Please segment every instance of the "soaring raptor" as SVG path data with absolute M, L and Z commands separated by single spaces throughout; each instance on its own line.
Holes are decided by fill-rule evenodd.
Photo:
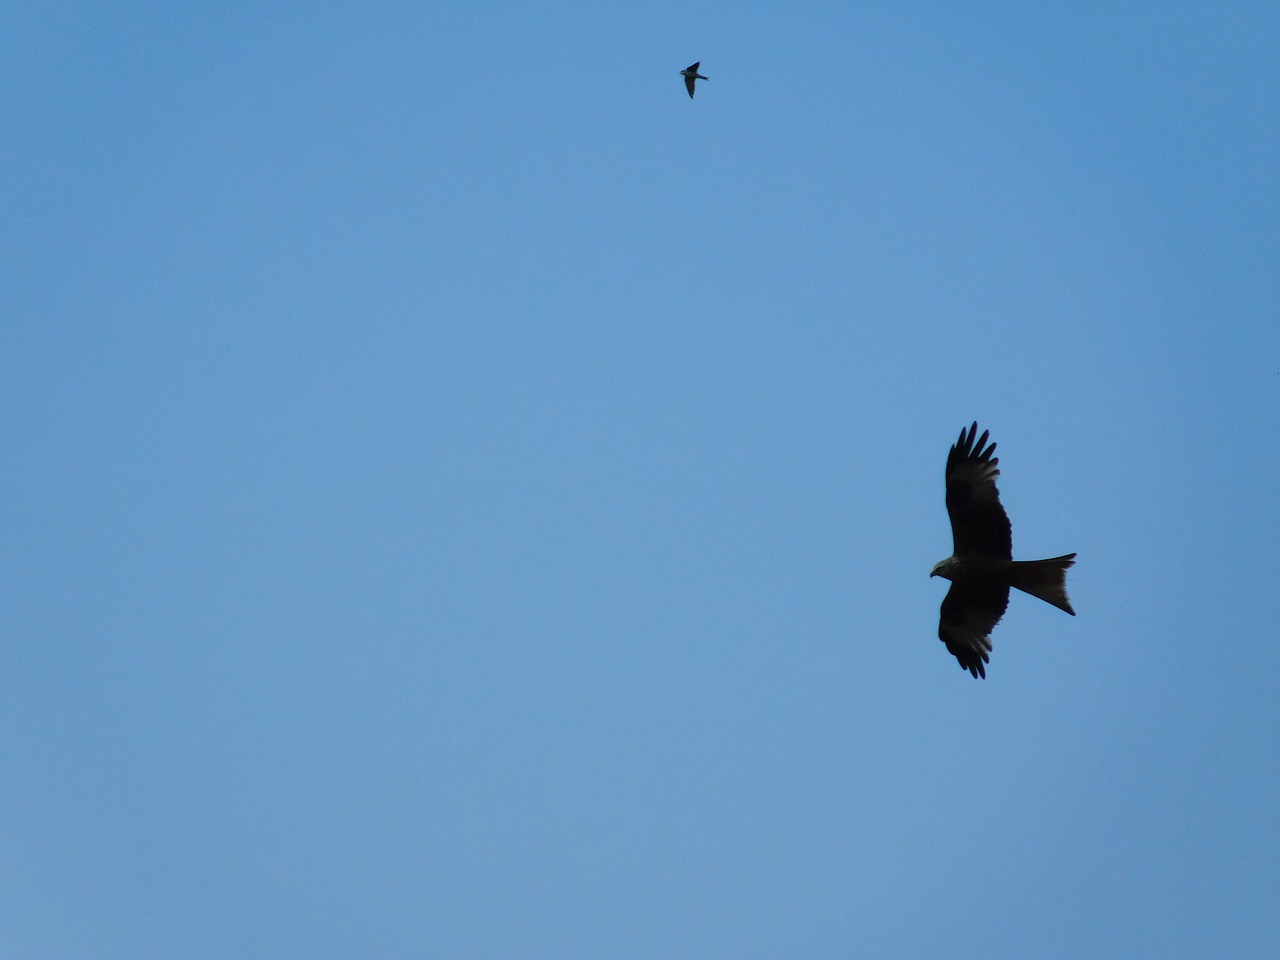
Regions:
M 947 649 L 974 678 L 984 677 L 992 646 L 989 635 L 1006 610 L 1011 586 L 1037 597 L 1075 616 L 1066 592 L 1066 570 L 1074 564 L 1076 553 L 1037 561 L 1013 561 L 1010 520 L 1000 502 L 996 482 L 999 472 L 994 441 L 988 445 L 989 431 L 976 438 L 977 423 L 960 433 L 958 441 L 951 447 L 946 464 L 946 504 L 953 532 L 953 555 L 937 564 L 930 575 L 948 578 L 952 584 L 942 603 L 939 634 Z

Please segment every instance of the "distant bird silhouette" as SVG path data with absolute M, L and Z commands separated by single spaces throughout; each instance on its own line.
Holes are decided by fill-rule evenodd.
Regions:
M 992 646 L 990 633 L 1006 611 L 1011 586 L 1075 615 L 1066 591 L 1065 574 L 1075 561 L 1075 553 L 1044 560 L 1013 561 L 1010 521 L 999 497 L 996 480 L 1000 473 L 988 430 L 977 436 L 977 423 L 960 433 L 958 441 L 951 447 L 946 464 L 946 504 L 953 532 L 953 555 L 937 564 L 930 575 L 948 578 L 952 584 L 941 606 L 939 636 L 948 650 L 974 678 L 984 677 Z
M 683 77 L 690 98 L 693 98 L 695 91 L 695 84 L 697 79 L 707 80 L 709 78 L 699 73 L 700 60 L 680 72 Z

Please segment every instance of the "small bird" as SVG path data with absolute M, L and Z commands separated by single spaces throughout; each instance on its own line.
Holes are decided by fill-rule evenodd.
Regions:
M 974 678 L 984 677 L 992 646 L 989 635 L 1006 610 L 1011 586 L 1075 615 L 1066 592 L 1066 570 L 1074 564 L 1076 553 L 1043 560 L 1015 562 L 1012 558 L 1011 524 L 999 498 L 996 482 L 999 473 L 995 442 L 988 444 L 989 430 L 976 439 L 977 423 L 962 432 L 949 453 L 946 466 L 946 504 L 953 532 L 953 555 L 937 564 L 930 573 L 953 582 L 941 606 L 939 636 L 949 651 Z
M 685 84 L 690 98 L 693 98 L 695 91 L 695 84 L 697 79 L 707 80 L 709 78 L 699 73 L 700 60 L 680 72 L 685 79 Z

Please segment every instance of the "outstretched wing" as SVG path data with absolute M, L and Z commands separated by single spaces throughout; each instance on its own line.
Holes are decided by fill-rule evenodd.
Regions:
M 953 583 L 942 603 L 939 630 L 939 636 L 949 651 L 974 678 L 985 678 L 985 669 L 992 647 L 989 635 L 1004 613 L 1008 603 L 1010 589 L 1007 585 L 993 584 L 976 584 L 971 583 Z
M 988 445 L 989 431 L 984 431 L 976 441 L 977 425 L 975 421 L 970 428 L 961 431 L 958 441 L 951 447 L 946 466 L 946 504 L 953 532 L 953 555 L 957 557 L 980 556 L 1004 559 L 1012 559 L 1011 524 L 999 498 L 995 479 L 999 476 L 998 458 L 993 456 L 997 444 L 993 442 Z
M 684 80 L 690 98 L 694 97 L 695 85 L 695 78 L 691 75 L 685 75 Z
M 690 74 L 697 74 L 700 68 L 700 61 L 694 63 L 687 68 L 687 72 Z

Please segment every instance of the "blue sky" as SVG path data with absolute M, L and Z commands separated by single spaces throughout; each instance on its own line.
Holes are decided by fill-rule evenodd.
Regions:
M 528 4 L 9 4 L 1 14 L 0 315 L 4 647 L 0 673 L 0 949 L 6 956 L 54 958 L 1273 957 L 1280 939 L 1280 656 L 1275 548 L 1280 541 L 1280 11 L 1271 3 L 675 5 Z M 927 573 L 951 548 L 941 486 L 947 446 L 975 418 L 994 433 L 1019 557 L 1080 553 L 1069 580 L 1076 619 L 1021 594 L 1011 600 L 984 683 L 965 675 L 935 637 L 944 584 Z M 709 78 L 690 102 L 677 71 L 698 59 Z

